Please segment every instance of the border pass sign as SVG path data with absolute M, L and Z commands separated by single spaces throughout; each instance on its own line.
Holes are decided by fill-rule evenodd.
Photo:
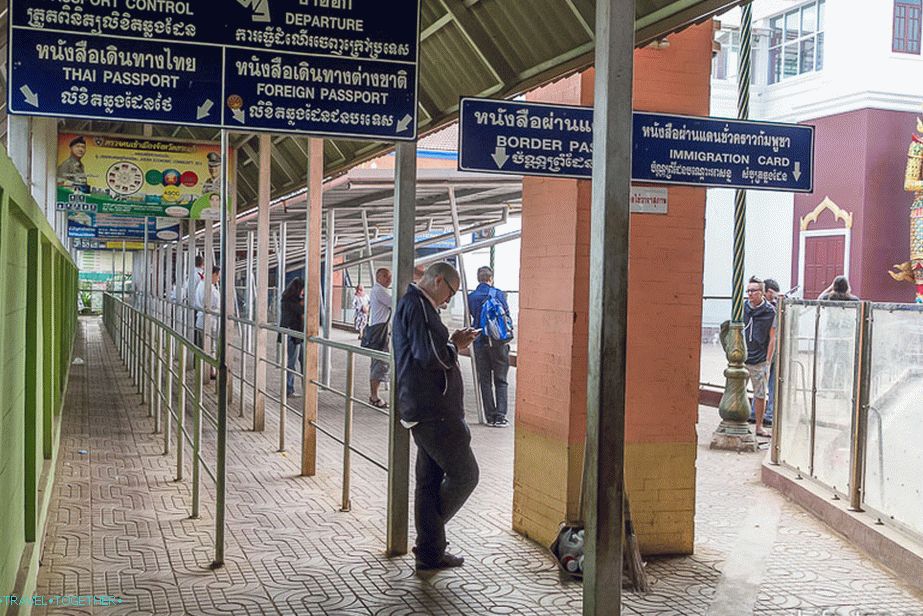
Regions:
M 222 0 L 97 0 L 76 3 L 57 0 L 10 0 L 8 109 L 12 113 L 93 119 L 210 126 L 241 130 L 258 130 L 390 141 L 416 139 L 420 0 Z
M 794 192 L 813 192 L 814 126 L 634 112 L 632 138 L 632 181 Z M 462 98 L 460 108 L 459 169 L 465 171 L 587 179 L 592 178 L 593 108 L 474 98 Z

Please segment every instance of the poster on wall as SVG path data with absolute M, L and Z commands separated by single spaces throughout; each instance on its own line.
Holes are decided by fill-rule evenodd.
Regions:
M 93 212 L 71 211 L 68 214 L 68 237 L 103 240 L 116 239 L 144 240 L 145 233 L 145 218 L 133 218 Z M 179 239 L 180 233 L 178 220 L 148 217 L 147 222 L 147 241 L 154 242 L 173 241 Z
M 220 146 L 212 144 L 165 140 L 142 137 L 60 133 L 58 137 L 56 209 L 120 216 L 140 217 L 149 216 L 182 219 L 218 220 L 220 215 L 221 163 Z

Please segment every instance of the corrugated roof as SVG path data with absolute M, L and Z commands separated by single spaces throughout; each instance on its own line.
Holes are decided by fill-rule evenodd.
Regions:
M 422 0 L 419 109 L 420 135 L 426 135 L 450 123 L 456 118 L 459 96 L 511 97 L 592 64 L 595 0 Z M 636 0 L 636 20 L 637 44 L 642 44 L 741 3 L 741 0 Z M 273 137 L 272 192 L 274 197 L 288 194 L 304 186 L 306 161 L 305 138 L 280 135 Z M 337 175 L 392 148 L 392 144 L 328 139 L 325 143 L 325 175 Z M 235 134 L 231 142 L 239 148 L 238 203 L 242 211 L 256 204 L 258 170 L 255 134 Z M 143 127 L 129 123 L 69 120 L 64 123 L 69 130 L 140 134 Z M 152 135 L 217 141 L 218 130 L 180 126 L 156 125 Z M 0 42 L 6 55 L 8 0 L 0 0 Z M 0 126 L 5 130 L 5 101 L 0 112 Z M 0 76 L 5 91 L 6 70 Z

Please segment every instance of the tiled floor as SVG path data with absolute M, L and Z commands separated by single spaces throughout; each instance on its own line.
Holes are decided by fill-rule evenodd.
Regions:
M 208 476 L 203 474 L 201 519 L 189 520 L 191 495 L 188 457 L 185 482 L 174 482 L 175 456 L 162 456 L 162 436 L 152 434 L 153 423 L 129 381 L 114 348 L 97 319 L 81 319 L 77 353 L 86 363 L 73 366 L 64 418 L 61 454 L 38 587 L 38 595 L 109 594 L 123 601 L 115 607 L 38 609 L 37 614 L 329 614 L 342 615 L 455 614 L 580 614 L 581 585 L 561 578 L 546 551 L 510 532 L 513 431 L 472 426 L 483 482 L 449 529 L 453 548 L 468 557 L 464 568 L 423 577 L 414 575 L 411 557 L 384 558 L 385 472 L 353 455 L 352 512 L 339 513 L 342 448 L 320 435 L 317 477 L 298 478 L 298 418 L 288 417 L 290 453 L 278 454 L 277 409 L 269 406 L 266 433 L 252 433 L 234 411 L 229 432 L 227 565 L 213 571 L 214 493 Z M 691 615 L 725 608 L 725 613 L 923 615 L 923 601 L 807 514 L 758 483 L 759 456 L 709 452 L 706 444 L 716 421 L 714 409 L 702 409 L 696 556 L 650 561 L 654 591 L 643 597 L 626 590 L 623 613 Z M 735 604 L 739 612 L 712 603 L 740 599 L 722 589 L 722 571 L 752 529 L 745 525 L 770 505 L 781 511 L 768 536 L 752 600 Z M 376 460 L 385 462 L 386 434 L 384 416 L 357 408 L 353 444 Z M 341 402 L 325 394 L 319 422 L 335 433 L 342 432 Z M 214 431 L 206 424 L 203 437 L 204 460 L 214 461 Z M 367 368 L 358 361 L 358 375 Z

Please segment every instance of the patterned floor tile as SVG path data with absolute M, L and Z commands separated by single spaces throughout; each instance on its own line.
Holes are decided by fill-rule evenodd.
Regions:
M 175 481 L 176 457 L 163 454 L 163 435 L 159 435 L 100 320 L 81 317 L 76 353 L 87 363 L 73 367 L 64 414 L 60 454 L 38 585 L 39 595 L 110 594 L 124 601 L 116 607 L 57 611 L 42 607 L 36 614 L 183 614 L 389 616 L 514 614 L 518 616 L 580 614 L 582 585 L 561 576 L 546 550 L 510 531 L 513 431 L 471 425 L 482 470 L 482 484 L 449 528 L 452 547 L 467 556 L 465 568 L 431 575 L 416 575 L 411 557 L 388 558 L 383 555 L 386 473 L 354 455 L 350 513 L 339 512 L 343 450 L 329 438 L 318 435 L 318 474 L 311 478 L 298 477 L 300 423 L 294 414 L 288 413 L 286 453 L 278 452 L 278 407 L 268 402 L 265 432 L 254 433 L 233 402 L 229 431 L 226 566 L 214 571 L 214 487 L 203 472 L 199 519 L 190 519 L 192 460 L 188 447 L 183 482 Z M 697 543 L 694 557 L 653 559 L 647 564 L 653 590 L 643 597 L 626 588 L 622 613 L 643 616 L 707 614 L 727 558 L 746 512 L 766 499 L 778 499 L 783 511 L 775 542 L 767 560 L 755 614 L 836 614 L 923 615 L 923 601 L 812 517 L 759 484 L 759 457 L 707 451 L 707 439 L 718 420 L 706 409 L 699 430 Z M 375 460 L 387 459 L 387 420 L 383 415 L 356 407 L 353 444 Z M 343 424 L 342 401 L 326 393 L 321 398 L 319 424 L 340 435 Z M 203 422 L 202 458 L 215 460 L 214 428 Z M 344 370 L 334 370 L 333 384 L 342 389 Z M 278 373 L 270 370 L 270 389 L 278 383 Z M 369 363 L 360 358 L 356 366 L 361 375 Z M 192 433 L 192 415 L 187 412 L 186 429 Z

